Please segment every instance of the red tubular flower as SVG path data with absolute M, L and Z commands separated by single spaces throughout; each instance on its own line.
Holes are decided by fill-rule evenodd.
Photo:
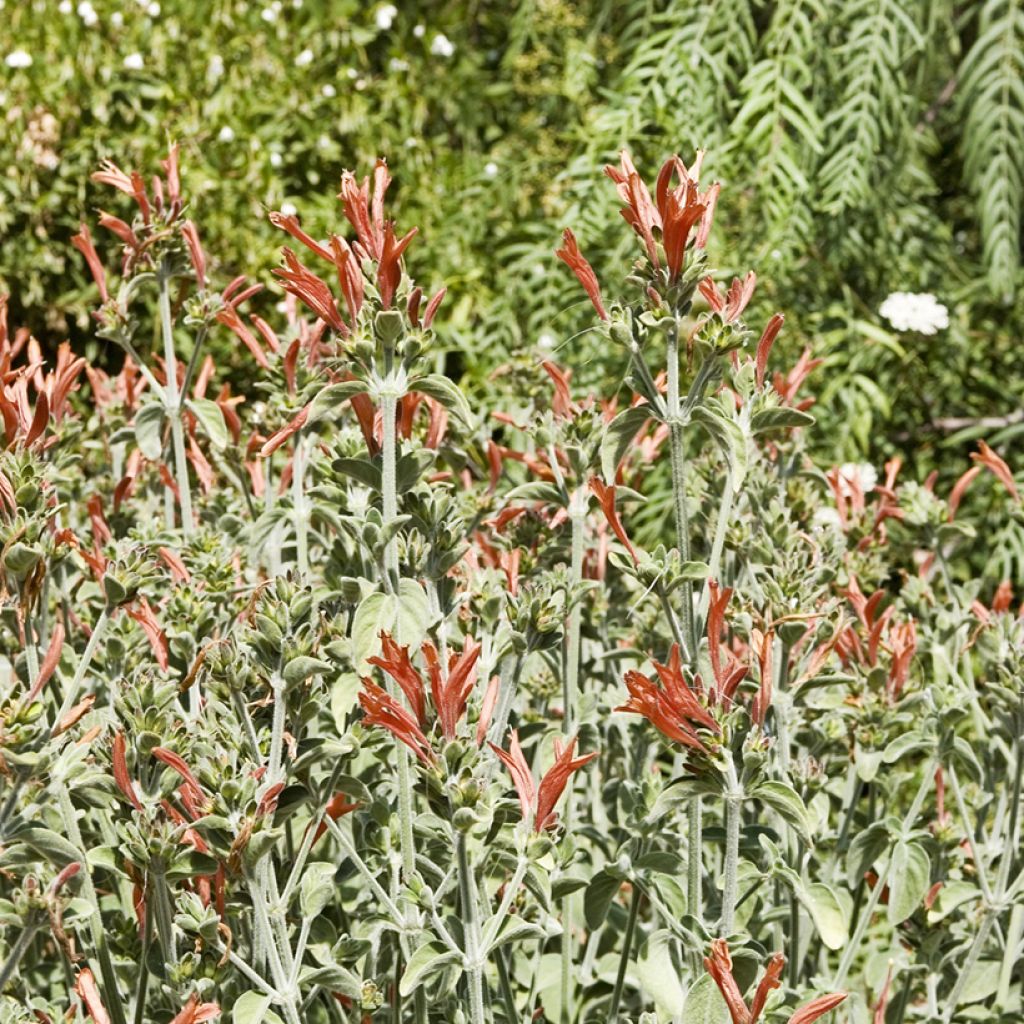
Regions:
M 1006 462 L 983 441 L 979 441 L 979 452 L 971 455 L 972 460 L 991 471 L 1003 484 L 1017 504 L 1022 500 L 1012 473 Z
M 193 994 L 183 1008 L 172 1020 L 169 1024 L 201 1024 L 214 1019 L 222 1013 L 218 1003 L 200 1003 L 197 996 Z
M 619 195 L 626 204 L 619 212 L 641 238 L 650 261 L 654 267 L 660 266 L 654 235 L 654 229 L 661 226 L 661 220 L 646 185 L 640 177 L 628 153 L 623 150 L 620 155 L 620 168 L 606 165 L 605 173 L 615 183 Z M 677 157 L 670 159 L 662 170 L 663 174 L 668 167 L 669 178 L 676 168 Z M 667 180 L 666 180 L 664 190 L 667 195 Z
M 748 670 L 733 658 L 730 667 L 723 666 L 721 654 L 721 639 L 725 624 L 725 612 L 732 594 L 732 588 L 720 589 L 717 581 L 712 579 L 709 583 L 709 607 L 706 625 L 710 659 L 716 684 L 714 698 L 719 702 L 731 701 L 736 689 Z
M 760 687 L 751 707 L 751 717 L 758 726 L 763 729 L 768 709 L 771 703 L 773 682 L 772 663 L 772 647 L 774 640 L 774 632 L 770 630 L 762 635 L 756 629 L 753 634 L 755 651 L 758 658 L 760 673 Z
M 126 608 L 127 614 L 139 624 L 143 630 L 161 670 L 166 671 L 169 665 L 168 642 L 152 608 L 145 597 L 139 597 L 134 606 Z
M 304 426 L 309 414 L 309 406 L 304 406 L 291 421 L 268 438 L 259 450 L 260 458 L 266 458 L 271 455 Z
M 662 241 L 665 251 L 670 280 L 677 281 L 683 269 L 685 254 L 693 227 L 702 220 L 707 210 L 706 200 L 699 195 L 696 181 L 686 176 L 677 188 L 667 190 L 665 202 L 661 209 L 662 227 Z
M 89 968 L 83 968 L 78 974 L 74 987 L 76 993 L 82 1001 L 86 1012 L 95 1024 L 110 1024 L 110 1018 L 105 1008 L 97 985 L 94 976 Z
M 556 821 L 554 808 L 573 774 L 599 755 L 595 751 L 577 758 L 573 757 L 578 737 L 574 736 L 567 744 L 563 745 L 559 739 L 554 739 L 555 762 L 541 780 L 537 792 L 536 816 L 534 826 L 536 831 L 552 827 Z
M 435 318 L 438 310 L 446 295 L 447 291 L 447 287 L 442 287 L 429 299 L 424 311 L 423 320 L 423 327 L 426 331 L 430 329 Z
M 26 704 L 31 705 L 41 692 L 55 671 L 61 657 L 65 633 L 63 623 L 58 619 L 54 625 L 47 651 L 41 664 L 35 681 L 26 698 Z
M 964 495 L 972 482 L 982 471 L 983 467 L 975 464 L 959 477 L 952 489 L 948 500 L 949 512 L 949 522 L 954 520 Z
M 835 1008 L 847 998 L 847 992 L 838 992 L 819 996 L 792 1014 L 788 1020 L 788 1024 L 811 1024 Z
M 177 754 L 164 747 L 155 747 L 152 751 L 153 756 L 174 770 L 184 780 L 185 788 L 188 793 L 189 799 L 200 805 L 205 799 L 201 786 L 184 760 Z
M 563 233 L 563 247 L 555 250 L 556 257 L 563 261 L 574 273 L 590 299 L 597 313 L 602 320 L 607 321 L 609 317 L 603 303 L 599 284 L 593 268 L 580 252 L 576 239 L 572 231 L 566 227 Z
M 358 259 L 347 241 L 337 236 L 331 236 L 332 257 L 336 268 L 339 283 L 352 324 L 356 323 L 364 301 L 365 283 Z
M 620 541 L 626 548 L 634 563 L 638 563 L 638 556 L 623 527 L 616 510 L 616 485 L 607 485 L 596 476 L 590 479 L 590 488 L 598 499 L 607 522 Z
M 382 656 L 377 656 L 367 659 L 368 663 L 382 669 L 400 686 L 422 730 L 427 724 L 424 682 L 419 673 L 412 665 L 407 646 L 399 646 L 388 633 L 381 631 Z
M 75 861 L 65 866 L 54 879 L 48 888 L 48 892 L 50 896 L 57 896 L 62 888 L 75 876 L 78 874 L 82 867 L 81 862 Z
M 564 746 L 557 738 L 554 743 L 555 762 L 536 787 L 519 741 L 517 729 L 510 732 L 510 749 L 506 751 L 492 743 L 491 748 L 507 768 L 516 790 L 524 820 L 533 812 L 533 830 L 538 833 L 554 826 L 557 820 L 554 809 L 572 774 L 597 756 L 597 751 L 578 758 L 573 757 L 577 740 L 575 736 Z
M 269 362 L 259 342 L 242 320 L 234 306 L 226 303 L 216 314 L 216 321 L 227 327 L 240 339 L 256 360 L 260 367 L 265 369 L 269 368 Z
M 727 295 L 723 296 L 713 279 L 709 277 L 703 279 L 697 287 L 711 308 L 727 324 L 735 323 L 748 305 L 756 287 L 756 275 L 752 270 L 741 283 L 739 278 L 734 278 L 729 288 Z
M 475 666 L 482 648 L 472 637 L 467 637 L 462 652 L 450 655 L 446 679 L 442 671 L 438 653 L 431 642 L 423 643 L 423 652 L 426 658 L 431 680 L 431 692 L 444 737 L 449 741 L 455 738 L 458 723 L 465 713 L 468 699 L 475 683 Z
M 190 254 L 190 260 L 200 289 L 205 289 L 207 281 L 206 276 L 206 261 L 196 226 L 191 220 L 186 220 L 182 226 L 181 230 Z
M 396 239 L 393 223 L 387 222 L 384 227 L 384 244 L 378 265 L 377 284 L 383 308 L 389 309 L 401 279 L 401 258 L 409 244 L 419 231 L 417 227 L 412 228 L 400 239 Z
M 548 359 L 542 362 L 542 366 L 554 385 L 554 395 L 551 408 L 557 418 L 570 419 L 578 411 L 578 407 L 573 403 L 569 384 L 571 371 L 564 370 Z
M 106 303 L 109 299 L 104 267 L 92 241 L 91 234 L 86 224 L 83 221 L 80 225 L 79 233 L 72 236 L 71 241 L 73 245 L 84 256 L 93 278 L 99 290 L 102 302 Z
M 723 939 L 716 939 L 711 942 L 710 957 L 705 957 L 703 962 L 706 970 L 718 987 L 726 1003 L 733 1024 L 752 1024 L 750 1013 L 743 999 L 742 994 L 732 972 L 733 965 L 727 942 Z
M 334 255 L 302 229 L 296 216 L 274 211 L 269 214 L 268 218 L 273 225 L 285 231 L 321 258 L 329 262 L 335 262 Z
M 329 287 L 302 263 L 291 249 L 284 247 L 283 252 L 287 268 L 277 268 L 272 273 L 282 281 L 284 289 L 303 302 L 324 322 L 344 336 L 348 336 L 350 331 L 341 316 Z
M 489 683 L 482 702 L 475 736 L 476 746 L 482 747 L 496 706 L 500 690 L 500 676 L 494 674 Z
M 126 744 L 123 732 L 118 732 L 114 737 L 112 744 L 112 762 L 114 779 L 118 787 L 137 811 L 141 813 L 143 809 L 142 805 L 135 791 L 134 784 L 127 767 L 126 758 Z
M 755 362 L 755 378 L 758 389 L 763 388 L 768 359 L 773 345 L 784 323 L 784 315 L 776 313 L 769 320 L 760 338 L 756 349 Z
M 332 797 L 326 806 L 324 812 L 324 818 L 328 818 L 333 821 L 344 815 L 352 812 L 360 806 L 357 802 L 349 802 L 344 792 L 339 792 Z M 317 843 L 329 826 L 322 818 L 317 828 L 313 841 L 313 846 Z
M 758 1021 L 771 991 L 780 987 L 781 983 L 781 977 L 786 961 L 783 953 L 775 953 L 770 957 L 765 969 L 765 973 L 759 983 L 750 1006 L 750 1018 L 751 1024 Z
M 359 697 L 365 716 L 366 723 L 384 728 L 410 749 L 426 765 L 432 765 L 435 758 L 426 737 L 413 716 L 381 688 L 365 677 L 362 681 L 364 688 Z
M 379 261 L 384 251 L 384 214 L 383 210 L 384 196 L 392 180 L 387 169 L 386 161 L 378 159 L 375 164 L 373 175 L 373 193 L 371 201 L 370 178 L 364 178 L 360 186 L 352 172 L 346 171 L 342 174 L 340 191 L 338 197 L 342 202 L 345 215 L 356 232 L 360 244 L 369 258 Z

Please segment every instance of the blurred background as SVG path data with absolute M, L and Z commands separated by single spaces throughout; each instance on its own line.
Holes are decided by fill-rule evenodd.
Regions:
M 1013 0 L 811 0 L 704 2 L 521 0 L 379 4 L 333 0 L 0 0 L 0 292 L 11 293 L 11 324 L 29 324 L 48 350 L 67 337 L 93 360 L 120 360 L 93 337 L 88 314 L 97 297 L 69 237 L 112 193 L 88 179 L 102 158 L 146 171 L 179 140 L 184 184 L 218 282 L 244 272 L 267 284 L 269 309 L 281 298 L 270 281 L 283 236 L 265 217 L 269 208 L 297 212 L 310 233 L 321 235 L 343 223 L 335 198 L 341 169 L 368 170 L 376 156 L 386 156 L 396 180 L 390 196 L 401 226 L 421 226 L 409 269 L 424 286 L 450 286 L 440 326 L 450 372 L 481 392 L 515 385 L 516 371 L 544 354 L 570 366 L 581 384 L 614 384 L 624 360 L 588 331 L 593 315 L 571 274 L 552 257 L 563 226 L 572 225 L 611 297 L 634 249 L 602 167 L 627 146 L 649 180 L 668 153 L 708 149 L 702 178 L 724 184 L 710 255 L 723 275 L 756 269 L 761 280 L 749 322 L 758 328 L 776 308 L 788 318 L 775 365 L 790 367 L 806 345 L 822 360 L 807 389 L 817 395 L 815 443 L 824 460 L 880 460 L 899 451 L 919 478 L 935 467 L 947 479 L 961 473 L 974 438 L 984 436 L 1018 468 L 1024 380 L 1020 254 L 1024 158 L 1024 7 Z M 212 341 L 222 367 L 244 362 L 227 330 Z M 111 265 L 116 251 L 108 235 L 98 241 Z

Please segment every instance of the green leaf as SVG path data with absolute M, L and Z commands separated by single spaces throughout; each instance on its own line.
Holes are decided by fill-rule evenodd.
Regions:
M 232 1024 L 263 1024 L 264 1020 L 270 1024 L 277 1024 L 281 1019 L 269 1009 L 274 998 L 258 992 L 251 991 L 244 994 L 235 1001 L 232 1007 Z
M 808 413 L 792 408 L 780 406 L 758 410 L 751 417 L 750 425 L 751 433 L 755 436 L 774 431 L 809 426 L 815 422 L 814 417 Z
M 531 481 L 511 489 L 505 496 L 505 502 L 507 506 L 517 501 L 541 501 L 558 506 L 567 505 L 567 497 L 558 487 L 551 483 L 540 481 Z
M 851 843 L 846 857 L 848 886 L 853 889 L 889 846 L 890 834 L 886 822 L 877 822 L 856 834 Z
M 431 374 L 426 376 L 414 379 L 409 382 L 409 390 L 428 396 L 441 404 L 456 416 L 464 428 L 471 428 L 473 424 L 472 412 L 466 399 L 459 387 L 447 377 L 439 374 Z
M 416 580 L 404 579 L 399 582 L 398 596 L 376 592 L 368 595 L 357 607 L 353 620 L 352 632 L 353 658 L 359 673 L 367 671 L 367 659 L 380 652 L 380 631 L 388 632 L 400 644 L 417 649 L 425 638 L 431 617 L 428 598 L 422 586 Z
M 328 417 L 336 408 L 354 396 L 367 391 L 367 386 L 365 382 L 358 380 L 350 380 L 329 385 L 320 391 L 310 404 L 305 426 L 309 426 Z
M 311 970 L 307 968 L 300 975 L 300 979 L 303 985 L 311 987 L 315 985 L 319 985 L 333 992 L 338 992 L 352 999 L 359 1000 L 362 995 L 362 984 L 359 978 L 349 970 L 338 964 L 331 964 Z
M 694 408 L 692 415 L 693 420 L 703 426 L 721 450 L 728 463 L 734 489 L 739 490 L 745 477 L 748 462 L 747 441 L 738 423 L 718 405 L 708 404 Z
M 323 660 L 303 655 L 290 660 L 285 667 L 282 674 L 285 682 L 288 686 L 296 685 L 315 675 L 328 673 L 332 670 L 332 666 Z
M 332 468 L 338 473 L 348 477 L 378 492 L 381 490 L 381 470 L 379 465 L 364 458 L 338 458 L 332 461 Z
M 312 862 L 305 868 L 300 889 L 300 909 L 305 918 L 315 918 L 330 902 L 336 890 L 335 880 L 336 866 L 325 862 Z
M 164 410 L 161 404 L 154 402 L 143 406 L 136 414 L 134 424 L 135 438 L 139 448 L 145 458 L 151 461 L 156 461 L 161 458 L 163 451 L 163 436 Z
M 987 999 L 994 994 L 998 987 L 1001 967 L 1001 961 L 995 960 L 978 960 L 968 974 L 961 995 L 961 1003 L 966 1004 L 980 1002 Z
M 16 833 L 15 839 L 26 844 L 37 853 L 58 867 L 62 868 L 73 862 L 81 862 L 83 858 L 80 852 L 66 838 L 51 830 L 44 827 L 31 827 Z
M 983 894 L 978 886 L 970 882 L 959 880 L 952 880 L 944 882 L 936 897 L 935 901 L 928 913 L 928 920 L 929 924 L 937 923 L 963 904 L 974 899 L 980 899 Z
M 848 921 L 842 905 L 834 890 L 824 883 L 814 883 L 806 887 L 801 886 L 797 888 L 796 895 L 807 911 L 825 946 L 831 950 L 840 950 L 848 941 Z
M 361 681 L 357 672 L 346 672 L 340 674 L 331 685 L 330 710 L 338 735 L 345 733 L 346 720 L 358 701 L 358 696 L 361 689 Z
M 229 442 L 230 435 L 220 407 L 216 402 L 208 399 L 190 399 L 185 402 L 187 407 L 195 416 L 203 430 L 217 449 L 225 449 Z
M 542 926 L 534 922 L 529 921 L 515 915 L 510 915 L 489 947 L 487 953 L 503 945 L 528 939 L 544 938 L 547 934 Z
M 892 868 L 889 873 L 889 890 L 888 918 L 891 925 L 896 925 L 907 919 L 921 904 L 930 886 L 931 865 L 927 853 L 919 844 L 905 840 L 898 840 L 892 851 Z
M 617 894 L 622 883 L 622 878 L 603 869 L 596 873 L 587 887 L 584 897 L 584 913 L 587 925 L 592 930 L 598 928 L 606 919 L 611 903 Z
M 687 997 L 679 978 L 679 972 L 673 960 L 671 952 L 672 934 L 667 930 L 662 929 L 654 932 L 646 941 L 636 964 L 636 975 L 643 989 L 654 1001 L 660 1016 L 673 1019 L 678 1018 L 683 1012 Z
M 652 414 L 649 406 L 637 406 L 621 411 L 606 427 L 600 444 L 600 456 L 602 473 L 606 481 L 614 481 L 619 465 L 626 454 L 633 439 Z
M 789 824 L 795 828 L 803 841 L 808 845 L 812 845 L 811 824 L 808 812 L 801 798 L 789 784 L 778 781 L 767 781 L 756 787 L 750 796 L 755 800 L 760 800 L 776 811 Z
M 680 1019 L 682 1024 L 729 1024 L 731 1018 L 727 1005 L 712 977 L 703 973 L 688 991 Z
M 407 996 L 432 976 L 443 969 L 460 963 L 462 957 L 437 941 L 428 941 L 420 946 L 410 957 L 400 982 L 399 989 L 402 996 Z

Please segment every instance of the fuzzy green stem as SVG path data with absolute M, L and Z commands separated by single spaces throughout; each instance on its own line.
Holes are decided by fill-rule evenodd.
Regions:
M 702 921 L 702 812 L 701 799 L 699 795 L 690 800 L 688 814 L 687 885 L 687 902 L 688 914 L 698 921 Z
M 27 951 L 31 945 L 40 926 L 38 922 L 25 924 L 18 936 L 9 954 L 0 971 L 0 993 L 4 989 Z
M 609 1006 L 607 1020 L 608 1024 L 617 1024 L 626 975 L 631 954 L 639 914 L 641 897 L 638 887 L 634 884 L 630 898 L 630 904 L 617 973 Z
M 164 350 L 165 377 L 164 406 L 170 422 L 175 463 L 175 479 L 178 487 L 182 530 L 186 540 L 194 534 L 194 526 L 188 464 L 186 454 L 181 404 L 181 396 L 178 391 L 177 369 L 170 301 L 170 276 L 165 268 L 158 274 L 159 292 L 159 304 Z
M 292 478 L 293 517 L 296 536 L 296 566 L 301 577 L 309 573 L 309 520 L 307 504 L 304 491 L 304 484 L 306 469 L 306 453 L 301 430 L 296 435 L 293 459 Z
M 471 1024 L 486 1024 L 483 978 L 483 951 L 480 947 L 480 939 L 476 887 L 469 861 L 466 838 L 463 833 L 457 833 L 456 838 L 457 866 L 462 918 L 465 940 L 466 971 L 469 996 Z
M 741 813 L 741 797 L 727 795 L 725 806 L 726 842 L 724 860 L 724 872 L 722 906 L 720 933 L 723 938 L 729 936 L 734 929 L 735 915 L 738 893 L 738 867 Z
M 863 939 L 880 898 L 888 883 L 893 861 L 891 856 L 871 892 L 867 904 L 858 919 L 855 931 L 847 945 L 844 954 L 830 988 L 836 990 L 841 988 L 856 956 L 861 951 Z M 933 783 L 933 778 L 937 762 L 933 760 L 925 769 L 918 789 L 912 804 L 902 823 L 902 834 L 908 833 L 916 820 L 926 797 Z
M 104 1002 L 114 1024 L 127 1024 L 121 998 L 104 928 L 98 896 L 93 884 L 81 832 L 66 780 L 55 780 L 54 788 L 66 835 L 79 854 L 82 869 L 80 873 L 83 895 L 91 907 L 90 928 L 102 979 Z
M 985 914 L 980 925 L 977 930 L 966 957 L 960 966 L 954 986 L 950 994 L 946 999 L 942 1019 L 943 1024 L 950 1024 L 956 1013 L 965 985 L 970 978 L 996 920 L 997 914 L 994 910 L 988 909 Z

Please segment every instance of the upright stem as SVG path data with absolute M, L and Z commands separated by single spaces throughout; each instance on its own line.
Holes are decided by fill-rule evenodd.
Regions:
M 629 909 L 618 969 L 611 998 L 607 1020 L 608 1024 L 615 1024 L 618 1020 L 619 1008 L 624 988 L 625 979 L 633 944 L 640 907 L 640 894 L 638 887 L 634 885 L 631 892 Z
M 0 992 L 4 989 L 27 951 L 31 945 L 40 926 L 38 923 L 33 922 L 25 925 L 19 934 L 9 954 L 0 971 Z
M 465 834 L 457 833 L 456 838 L 457 863 L 462 919 L 464 928 L 471 1024 L 485 1024 L 486 1020 L 484 1004 L 483 975 L 483 951 L 480 947 L 480 935 L 476 889 L 468 854 Z
M 569 618 L 566 643 L 565 676 L 563 682 L 564 723 L 567 735 L 572 735 L 577 727 L 578 681 L 580 658 L 582 609 L 577 593 Z M 562 1019 L 568 1024 L 573 1020 L 573 937 L 572 898 L 570 894 L 561 901 L 562 928 L 561 955 L 561 977 Z M 584 529 L 585 493 L 579 490 L 572 496 L 570 509 L 571 543 L 570 586 L 575 593 L 582 580 L 584 549 Z M 570 777 L 565 807 L 566 828 L 571 831 L 575 811 L 574 780 Z
M 741 799 L 727 795 L 725 807 L 726 839 L 724 868 L 723 899 L 720 932 L 724 938 L 733 932 L 738 891 L 738 864 L 741 810 Z
M 863 938 L 880 898 L 888 883 L 892 867 L 892 859 L 891 854 L 887 863 L 871 892 L 867 904 L 858 919 L 856 928 L 848 943 L 831 987 L 833 989 L 841 988 L 854 959 L 861 950 Z M 925 769 L 912 805 L 902 823 L 902 833 L 908 833 L 915 822 L 926 797 L 933 783 L 933 778 L 937 761 L 932 760 Z
M 690 800 L 688 814 L 687 891 L 687 902 L 688 914 L 698 921 L 702 921 L 702 812 L 701 799 L 699 795 Z
M 177 368 L 170 303 L 170 278 L 166 271 L 162 270 L 158 275 L 159 289 L 159 306 L 164 347 L 165 391 L 165 409 L 170 420 L 175 464 L 175 475 L 179 496 L 182 530 L 186 539 L 193 535 L 194 527 L 188 466 L 181 413 L 181 396 L 178 391 Z
M 386 389 L 381 395 L 382 434 L 382 512 L 385 529 L 398 517 L 397 482 L 397 447 L 396 422 L 398 395 Z M 392 536 L 387 543 L 384 558 L 386 571 L 391 578 L 392 587 L 397 587 L 399 572 L 399 565 L 397 536 Z
M 306 467 L 306 453 L 301 430 L 296 435 L 293 456 L 292 477 L 293 516 L 296 535 L 296 566 L 301 576 L 307 575 L 309 571 L 308 546 L 309 520 L 304 490 L 304 482 Z
M 114 1024 L 127 1024 L 115 973 L 107 942 L 107 937 L 102 920 L 98 896 L 93 885 L 82 836 L 71 799 L 71 790 L 64 779 L 56 780 L 54 787 L 67 838 L 79 853 L 83 893 L 92 910 L 90 917 L 90 928 L 103 983 L 104 1001 Z

